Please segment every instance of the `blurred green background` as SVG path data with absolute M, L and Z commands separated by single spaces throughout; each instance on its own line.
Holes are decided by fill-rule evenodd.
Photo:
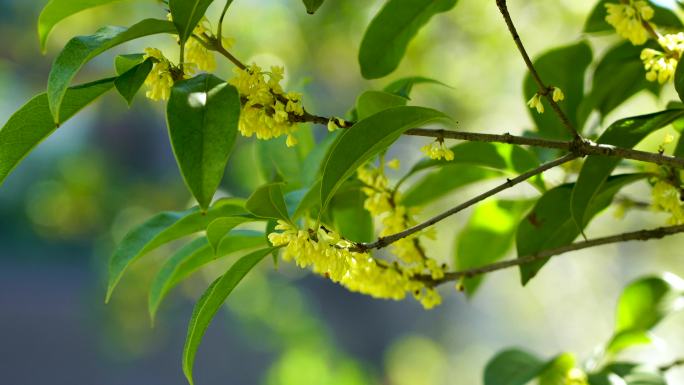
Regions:
M 177 210 L 192 204 L 175 165 L 166 134 L 162 105 L 140 97 L 130 110 L 118 96 L 112 93 L 65 125 L 28 157 L 0 188 L 0 371 L 6 384 L 185 384 L 179 360 L 193 301 L 230 260 L 213 265 L 179 288 L 163 306 L 156 326 L 152 329 L 147 316 L 146 297 L 151 277 L 172 248 L 156 251 L 155 256 L 133 266 L 111 304 L 103 305 L 106 264 L 113 246 L 130 227 L 161 210 Z M 516 269 L 490 275 L 479 293 L 469 301 L 449 287 L 443 288 L 444 305 L 428 312 L 412 300 L 401 302 L 377 301 L 348 291 L 283 263 L 277 272 L 266 262 L 239 287 L 210 328 L 197 357 L 195 373 L 197 384 L 265 384 L 269 385 L 358 384 L 424 385 L 479 384 L 486 361 L 500 349 L 515 345 L 548 357 L 567 350 L 585 359 L 612 334 L 614 304 L 624 283 L 638 276 L 667 270 L 683 276 L 682 237 L 648 243 L 612 245 L 557 258 L 527 287 L 521 289 Z M 531 126 L 521 91 L 524 68 L 493 1 L 462 0 L 452 12 L 438 16 L 416 37 L 398 71 L 385 80 L 369 82 L 361 79 L 356 58 L 362 32 L 383 1 L 329 0 L 314 17 L 306 14 L 300 0 L 236 0 L 226 20 L 225 34 L 236 39 L 233 53 L 244 61 L 286 66 L 286 89 L 304 92 L 306 108 L 323 115 L 343 116 L 363 90 L 381 87 L 400 76 L 419 75 L 437 78 L 454 88 L 424 86 L 415 91 L 414 103 L 442 109 L 459 121 L 458 130 L 519 133 Z M 124 1 L 79 14 L 58 26 L 50 40 L 47 56 L 40 55 L 35 25 L 43 1 L 0 0 L 0 115 L 4 121 L 31 96 L 44 90 L 51 60 L 71 36 L 91 33 L 105 24 L 128 25 L 144 17 L 165 18 L 163 7 L 153 0 Z M 587 0 L 510 1 L 511 11 L 531 55 L 579 39 L 584 18 L 595 4 Z M 225 195 L 246 196 L 265 179 L 257 157 L 261 145 L 243 138 L 234 154 L 222 189 Z M 627 353 L 658 365 L 684 355 L 684 314 L 670 316 L 656 331 L 662 342 Z M 587 229 L 592 236 L 659 225 L 667 218 L 650 212 L 631 212 L 619 220 L 609 210 Z M 83 82 L 112 74 L 115 52 L 138 52 L 151 45 L 173 49 L 174 39 L 166 37 L 135 42 L 94 60 L 79 77 Z M 469 216 L 467 211 L 438 225 L 438 240 L 429 244 L 429 253 L 449 263 L 454 248 L 453 239 Z M 668 88 L 660 99 L 639 94 L 606 120 L 663 108 L 674 92 Z M 428 139 L 402 138 L 389 153 L 401 159 L 404 172 L 422 155 L 417 151 Z M 423 210 L 425 217 L 487 188 L 481 185 L 462 190 Z M 591 38 L 595 58 L 616 37 Z M 625 194 L 648 199 L 648 189 L 645 184 L 630 187 Z M 684 369 L 670 371 L 671 384 L 684 384 Z M 532 188 L 522 187 L 504 196 L 536 196 Z M 227 79 L 233 73 L 229 63 L 222 63 L 216 75 Z M 662 131 L 643 145 L 654 150 L 663 139 Z M 561 174 L 551 172 L 546 181 L 561 183 Z M 322 139 L 326 128 L 306 126 Z M 208 13 L 215 24 L 221 1 Z

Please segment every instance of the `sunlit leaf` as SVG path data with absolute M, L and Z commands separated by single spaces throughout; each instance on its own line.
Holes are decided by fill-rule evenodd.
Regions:
M 531 380 L 539 375 L 545 367 L 546 363 L 537 357 L 524 351 L 516 349 L 511 349 L 500 352 L 487 363 L 484 373 L 484 385 L 525 385 Z
M 49 108 L 47 95 L 44 93 L 34 97 L 12 115 L 0 131 L 0 185 L 23 158 L 41 142 L 57 129 Z M 114 78 L 110 78 L 69 88 L 66 92 L 61 107 L 61 115 L 64 122 L 114 86 Z
M 232 291 L 247 274 L 257 264 L 266 256 L 272 252 L 275 248 L 267 248 L 248 254 L 237 261 L 228 271 L 213 282 L 198 301 L 195 306 L 189 325 L 185 345 L 183 351 L 183 370 L 186 377 L 191 385 L 193 384 L 193 369 L 195 357 L 203 336 L 209 324 L 215 315 Z

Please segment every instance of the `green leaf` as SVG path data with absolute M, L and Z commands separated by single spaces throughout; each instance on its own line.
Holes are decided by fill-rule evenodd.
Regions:
M 314 14 L 322 4 L 323 4 L 324 0 L 303 0 L 303 2 L 306 8 L 307 13 L 310 14 Z
M 203 336 L 209 324 L 215 315 L 232 291 L 247 274 L 257 264 L 266 256 L 272 252 L 275 248 L 267 248 L 249 254 L 243 257 L 234 264 L 227 272 L 212 283 L 196 304 L 188 327 L 188 331 L 183 353 L 183 370 L 186 377 L 191 385 L 193 384 L 193 367 L 196 354 Z
M 590 94 L 582 103 L 587 115 L 594 109 L 598 110 L 603 118 L 615 108 L 640 91 L 646 89 L 655 94 L 659 93 L 660 87 L 657 82 L 646 81 L 644 68 L 639 56 L 644 46 L 635 46 L 628 42 L 623 42 L 610 49 L 603 57 L 596 67 L 592 81 L 592 89 Z M 580 124 L 586 120 L 586 115 L 579 118 Z
M 567 379 L 568 373 L 577 366 L 576 357 L 570 353 L 562 353 L 548 362 L 545 368 L 539 376 L 539 380 L 538 385 L 562 385 L 570 383 Z
M 615 334 L 608 346 L 607 350 L 613 353 L 635 344 L 649 342 L 647 332 L 654 327 L 667 315 L 684 308 L 684 280 L 670 273 L 659 277 L 650 277 L 642 278 L 631 283 L 624 289 L 618 302 L 616 319 Z
M 532 210 L 519 224 L 516 236 L 517 256 L 522 257 L 532 255 L 544 250 L 564 246 L 570 244 L 579 236 L 581 230 L 575 223 L 570 212 L 570 199 L 575 184 L 564 184 L 546 192 L 537 202 Z M 646 177 L 646 174 L 625 174 L 610 177 L 601 187 L 595 199 L 589 206 L 582 227 L 586 226 L 593 217 L 610 205 L 615 194 L 626 185 Z M 524 286 L 531 278 L 533 278 L 548 260 L 547 259 L 520 266 L 521 281 Z
M 23 158 L 41 142 L 55 131 L 57 127 L 54 122 L 49 108 L 47 95 L 43 93 L 34 97 L 12 115 L 0 130 L 0 185 Z M 60 113 L 65 121 L 113 87 L 115 78 L 110 78 L 69 88 L 65 94 Z
M 288 211 L 284 198 L 280 183 L 271 183 L 259 187 L 248 199 L 245 206 L 248 211 L 254 215 L 261 218 L 278 219 L 290 222 Z
M 325 164 L 322 178 L 321 191 L 321 198 L 322 206 L 325 207 L 341 184 L 355 172 L 358 168 L 372 157 L 388 147 L 405 131 L 412 128 L 439 120 L 450 120 L 447 116 L 440 112 L 429 108 L 405 106 L 391 108 L 380 112 L 358 122 L 350 128 L 345 130 L 333 146 Z
M 402 185 L 409 177 L 421 171 L 439 167 L 440 169 L 427 175 L 409 188 L 403 196 L 402 203 L 411 206 L 423 205 L 441 197 L 456 189 L 472 183 L 503 175 L 503 172 L 517 174 L 525 172 L 538 166 L 539 162 L 533 154 L 521 147 L 504 144 L 473 142 L 465 142 L 450 148 L 455 153 L 455 159 L 451 161 L 442 160 L 424 159 L 414 165 L 410 171 L 399 181 L 398 185 Z M 536 177 L 531 180 L 539 188 L 544 190 L 544 184 L 541 177 Z
M 53 28 L 60 22 L 68 17 L 87 9 L 92 8 L 114 2 L 120 0 L 50 0 L 41 11 L 38 21 L 38 32 L 41 49 L 45 53 L 47 40 Z
M 605 17 L 607 16 L 606 3 L 615 3 L 615 0 L 599 0 L 599 1 L 590 14 L 585 24 L 584 31 L 590 33 L 610 31 L 614 31 L 613 27 L 605 21 Z M 684 26 L 676 14 L 667 8 L 659 6 L 650 1 L 649 0 L 650 5 L 655 11 L 654 17 L 649 21 L 660 27 L 667 27 L 678 30 L 683 28 Z
M 179 34 L 181 44 L 184 44 L 192 34 L 194 29 L 200 21 L 213 1 L 214 0 L 169 0 L 169 7 L 173 21 Z
M 410 95 L 414 86 L 418 84 L 433 84 L 440 85 L 445 87 L 452 88 L 451 87 L 437 80 L 429 78 L 417 76 L 410 77 L 401 78 L 391 83 L 384 88 L 384 91 L 403 97 L 410 100 Z
M 684 101 L 684 66 L 677 66 L 675 73 L 674 82 L 675 88 L 679 96 L 680 100 Z
M 408 45 L 419 30 L 436 14 L 448 11 L 455 6 L 458 0 L 389 0 L 371 22 L 364 35 L 359 52 L 359 61 L 363 77 L 369 79 L 379 78 L 388 75 L 396 69 L 404 55 Z
M 206 238 L 199 238 L 189 243 L 177 251 L 166 261 L 152 281 L 148 299 L 148 309 L 153 324 L 160 305 L 170 291 L 181 282 L 203 266 L 218 259 L 234 252 L 266 245 L 264 234 L 260 232 L 244 230 L 234 230 L 221 240 L 217 252 L 213 251 Z
M 255 221 L 257 219 L 251 216 L 243 215 L 241 216 L 233 216 L 217 218 L 208 225 L 206 232 L 207 239 L 214 252 L 217 253 L 219 246 L 224 238 L 236 227 L 242 224 Z
M 401 106 L 405 106 L 408 100 L 408 99 L 387 92 L 379 91 L 366 91 L 357 98 L 356 105 L 358 119 L 361 120 L 381 111 L 394 107 Z
M 153 67 L 153 63 L 151 59 L 148 59 L 133 67 L 119 76 L 115 81 L 115 85 L 117 90 L 130 106 L 135 96 L 144 83 L 146 79 Z
M 54 118 L 54 122 L 59 123 L 63 121 L 60 107 L 67 89 L 72 80 L 79 70 L 90 60 L 100 54 L 118 45 L 141 37 L 163 33 L 174 33 L 175 29 L 172 23 L 164 20 L 146 19 L 128 28 L 112 26 L 104 27 L 93 35 L 76 37 L 70 40 L 62 51 L 56 58 L 51 69 L 48 80 L 47 93 L 51 112 Z
M 630 148 L 637 144 L 649 134 L 671 123 L 678 118 L 684 116 L 684 109 L 678 110 L 667 110 L 651 114 L 622 119 L 617 121 L 607 128 L 605 132 L 600 136 L 597 142 L 601 144 L 607 144 Z M 619 163 L 619 158 L 596 156 L 589 156 L 584 163 L 578 177 L 571 199 L 571 213 L 577 224 L 584 223 L 588 208 L 590 204 L 608 177 Z
M 306 193 L 299 202 L 294 211 L 292 215 L 292 219 L 296 220 L 306 213 L 310 209 L 320 204 L 320 198 L 321 182 L 322 181 L 318 180 L 308 189 Z
M 488 362 L 485 368 L 484 375 L 484 385 L 524 385 L 540 374 L 547 364 L 535 356 L 522 350 L 510 349 L 499 353 Z
M 581 41 L 575 44 L 554 49 L 545 53 L 534 61 L 534 65 L 542 79 L 546 82 L 546 86 L 560 87 L 565 95 L 565 99 L 558 104 L 573 126 L 580 130 L 577 117 L 580 103 L 584 97 L 584 84 L 585 72 L 592 60 L 592 50 L 586 41 Z M 546 100 L 542 100 L 548 112 L 540 115 L 535 109 L 527 108 L 541 136 L 548 138 L 565 139 L 570 139 L 571 135 L 552 111 Z M 528 72 L 524 81 L 524 101 L 527 102 L 533 95 L 539 91 L 538 86 Z
M 140 53 L 117 55 L 115 59 L 115 70 L 117 75 L 121 75 L 145 61 L 145 54 Z
M 368 242 L 372 241 L 374 237 L 373 224 L 373 219 L 370 214 L 364 207 L 364 202 L 367 196 L 358 188 L 337 193 L 332 200 L 330 207 L 334 221 L 335 227 L 340 234 L 347 239 L 357 242 Z
M 154 216 L 139 226 L 128 232 L 112 255 L 109 264 L 109 280 L 106 301 L 111 297 L 113 291 L 129 265 L 152 250 L 166 243 L 203 230 L 216 218 L 226 216 L 244 214 L 244 208 L 237 200 L 226 199 L 218 202 L 204 214 L 197 207 L 181 212 L 163 212 Z
M 531 201 L 508 201 L 488 200 L 477 206 L 470 219 L 456 239 L 455 250 L 455 268 L 460 271 L 487 265 L 503 258 L 512 247 L 516 229 L 521 217 L 531 205 Z M 475 277 L 462 280 L 463 285 L 466 295 L 472 296 L 479 287 L 483 277 Z
M 182 175 L 187 186 L 199 203 L 201 208 L 207 209 L 223 177 L 229 156 L 237 138 L 240 109 L 240 97 L 236 88 L 211 74 L 202 74 L 190 79 L 181 81 L 175 84 L 171 91 L 171 95 L 167 105 L 167 119 L 172 147 Z

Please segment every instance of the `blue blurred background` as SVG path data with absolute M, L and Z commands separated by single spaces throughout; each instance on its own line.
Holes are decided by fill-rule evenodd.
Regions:
M 133 267 L 109 305 L 103 304 L 106 264 L 114 245 L 129 228 L 159 210 L 178 210 L 192 204 L 177 170 L 166 134 L 162 106 L 140 96 L 130 110 L 117 95 L 110 94 L 58 130 L 17 168 L 0 189 L 0 371 L 3 384 L 185 384 L 179 361 L 193 302 L 208 284 L 232 259 L 213 265 L 177 289 L 163 306 L 154 329 L 150 325 L 145 305 L 151 276 L 174 247 L 163 248 Z M 245 280 L 210 327 L 199 352 L 195 371 L 197 384 L 266 384 L 270 385 L 359 384 L 428 385 L 481 383 L 482 371 L 488 359 L 505 346 L 520 346 L 546 357 L 568 350 L 585 359 L 611 335 L 614 305 L 623 284 L 638 276 L 667 270 L 684 276 L 681 236 L 658 242 L 609 246 L 557 258 L 527 287 L 520 288 L 516 270 L 494 273 L 470 301 L 449 287 L 444 289 L 444 305 L 427 312 L 411 299 L 403 302 L 379 301 L 352 293 L 283 263 L 276 272 L 269 262 Z M 247 62 L 285 65 L 287 89 L 304 92 L 306 108 L 324 115 L 343 116 L 362 90 L 380 87 L 404 74 L 436 77 L 454 88 L 419 88 L 413 102 L 444 110 L 459 121 L 459 129 L 514 134 L 531 126 L 521 93 L 524 70 L 493 1 L 462 0 L 453 11 L 437 17 L 417 36 L 399 70 L 389 80 L 368 82 L 360 78 L 356 55 L 363 30 L 383 2 L 363 0 L 328 1 L 316 16 L 307 16 L 299 0 L 236 0 L 227 19 L 225 33 L 236 39 L 234 53 Z M 31 96 L 44 90 L 50 63 L 70 36 L 93 33 L 101 24 L 129 25 L 144 17 L 165 18 L 164 8 L 154 1 L 124 1 L 82 13 L 59 25 L 49 41 L 48 54 L 41 56 L 35 26 L 43 1 L 0 0 L 0 120 L 4 121 Z M 594 2 L 582 0 L 511 1 L 512 13 L 532 54 L 581 38 L 581 25 Z M 225 195 L 246 196 L 265 179 L 259 168 L 258 145 L 253 140 L 240 140 L 222 188 Z M 628 355 L 659 364 L 684 355 L 684 317 L 680 314 L 667 319 L 656 331 L 663 342 L 630 351 Z M 607 212 L 587 230 L 593 236 L 663 224 L 665 217 L 648 212 L 630 212 L 621 220 Z M 83 82 L 112 74 L 114 53 L 139 52 L 146 46 L 174 47 L 172 38 L 155 38 L 133 43 L 95 60 L 79 76 Z M 467 211 L 438 225 L 438 240 L 429 245 L 430 253 L 449 263 L 455 236 L 468 217 Z M 606 120 L 662 108 L 673 92 L 669 90 L 659 99 L 640 94 Z M 416 149 L 428 140 L 402 138 L 389 154 L 402 160 L 404 172 L 421 156 Z M 425 217 L 487 187 L 481 185 L 462 190 L 425 209 Z M 672 384 L 684 384 L 684 370 L 670 371 Z M 663 132 L 647 140 L 643 147 L 652 149 L 662 142 Z M 610 37 L 592 40 L 597 57 Z M 534 196 L 534 190 L 522 187 L 508 196 Z M 648 197 L 644 185 L 631 187 L 629 194 Z M 230 64 L 222 62 L 217 75 L 231 77 Z M 325 127 L 308 127 L 319 139 L 325 135 Z M 215 24 L 220 3 L 208 13 Z M 561 175 L 549 174 L 547 181 L 561 183 Z

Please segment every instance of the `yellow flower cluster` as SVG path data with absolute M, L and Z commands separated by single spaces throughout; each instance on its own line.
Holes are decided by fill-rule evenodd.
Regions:
M 352 243 L 341 238 L 339 234 L 321 227 L 317 230 L 299 229 L 284 221 L 279 221 L 275 229 L 281 231 L 268 234 L 269 241 L 275 246 L 284 246 L 282 257 L 284 261 L 293 261 L 301 268 L 311 268 L 313 272 L 326 277 L 352 291 L 358 292 L 378 298 L 400 300 L 404 299 L 409 292 L 415 296 L 425 308 L 429 309 L 439 304 L 441 300 L 436 290 L 427 286 L 421 281 L 412 279 L 412 275 L 396 266 L 385 264 L 375 260 L 369 254 L 350 251 Z
M 535 108 L 539 114 L 544 113 L 544 106 L 542 102 L 542 97 L 539 93 L 535 93 L 531 99 L 526 104 L 531 108 Z M 561 88 L 557 87 L 552 87 L 550 91 L 552 92 L 552 100 L 555 102 L 559 102 L 564 100 L 565 96 Z
M 682 202 L 680 198 L 680 191 L 669 183 L 660 179 L 653 187 L 652 191 L 653 203 L 654 208 L 670 213 L 671 217 L 669 221 L 672 224 L 684 224 L 684 209 L 682 206 Z
M 676 34 L 669 34 L 662 36 L 658 39 L 659 44 L 666 51 L 664 52 L 650 48 L 646 48 L 642 50 L 640 57 L 643 62 L 646 72 L 646 79 L 650 81 L 657 81 L 661 84 L 663 84 L 673 77 L 679 60 L 684 52 L 684 33 L 681 32 Z
M 216 60 L 213 54 L 195 38 L 191 37 L 186 43 L 185 47 L 184 58 L 186 70 L 186 73 L 193 74 L 197 69 L 208 72 L 212 72 L 216 70 Z M 193 35 L 200 36 L 204 36 L 205 33 L 210 32 L 208 21 L 205 16 L 193 31 Z M 227 40 L 223 39 L 225 43 Z
M 652 18 L 654 14 L 653 8 L 644 0 L 628 0 L 628 2 L 616 3 L 606 3 L 607 15 L 605 19 L 608 23 L 614 27 L 619 35 L 627 39 L 634 45 L 640 45 L 645 43 L 648 39 L 648 32 L 643 24 Z
M 454 154 L 451 149 L 447 148 L 443 140 L 437 140 L 421 147 L 421 151 L 429 157 L 429 158 L 438 160 L 443 159 L 450 161 L 454 159 Z
M 161 51 L 155 48 L 146 48 L 144 59 L 151 58 L 155 59 L 155 62 L 151 71 L 147 77 L 144 83 L 148 88 L 145 96 L 154 101 L 161 100 L 168 100 L 171 89 L 174 83 L 171 73 L 171 68 L 172 64 L 164 56 Z
M 383 227 L 379 235 L 386 236 L 398 233 L 417 224 L 413 217 L 416 213 L 416 209 L 410 209 L 400 204 L 400 194 L 392 191 L 388 187 L 388 180 L 384 173 L 384 168 L 361 167 L 357 172 L 359 180 L 366 186 L 361 190 L 367 197 L 364 203 L 364 207 L 375 218 L 380 218 Z M 435 280 L 444 277 L 444 267 L 426 256 L 417 243 L 419 233 L 408 237 L 400 239 L 390 245 L 391 252 L 402 262 L 406 264 L 405 268 L 416 274 L 421 274 L 427 271 Z
M 297 142 L 293 135 L 297 127 L 290 119 L 290 114 L 300 116 L 304 114 L 301 94 L 292 92 L 285 93 L 280 84 L 284 74 L 284 68 L 273 66 L 270 72 L 264 73 L 258 65 L 254 64 L 244 70 L 237 68 L 235 70 L 236 76 L 228 82 L 235 86 L 245 100 L 240 118 L 239 128 L 242 135 L 248 137 L 255 135 L 259 139 L 269 139 L 287 135 L 287 147 L 293 147 Z

